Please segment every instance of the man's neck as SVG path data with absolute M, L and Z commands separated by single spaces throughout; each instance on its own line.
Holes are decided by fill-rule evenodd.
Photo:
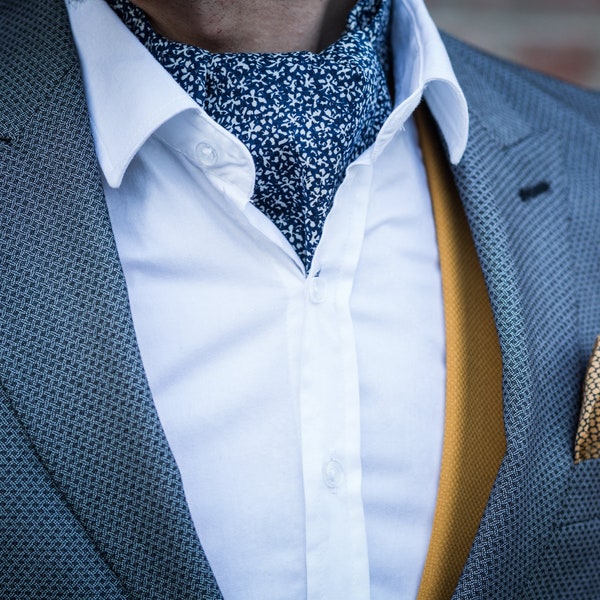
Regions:
M 287 52 L 304 50 L 314 52 L 319 52 L 338 39 L 345 29 L 346 19 L 356 0 L 131 0 L 133 4 L 144 10 L 156 31 L 169 39 L 197 46 L 213 52 Z

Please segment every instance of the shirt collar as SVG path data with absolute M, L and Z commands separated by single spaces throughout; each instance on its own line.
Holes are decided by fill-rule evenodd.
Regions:
M 163 124 L 175 116 L 186 111 L 201 112 L 200 108 L 155 60 L 122 23 L 118 17 L 103 0 L 87 0 L 75 2 L 66 2 L 76 45 L 80 57 L 87 100 L 97 157 L 106 180 L 111 187 L 119 187 L 127 167 L 146 140 Z
M 104 0 L 87 0 L 67 3 L 72 28 L 81 63 L 97 157 L 108 184 L 112 187 L 119 187 L 127 167 L 146 140 L 163 124 L 180 114 L 190 111 L 197 113 L 207 126 L 223 132 L 169 75 L 125 26 Z M 468 115 L 466 101 L 457 81 L 439 33 L 421 0 L 394 0 L 392 38 L 396 106 L 380 133 L 375 145 L 375 153 L 381 150 L 389 139 L 399 130 L 424 96 L 448 146 L 451 162 L 457 163 L 463 154 L 468 134 Z
M 383 145 L 386 139 L 395 133 L 424 97 L 440 129 L 441 133 L 448 148 L 450 161 L 455 164 L 462 158 L 468 139 L 469 122 L 467 102 L 454 73 L 448 54 L 438 31 L 422 0 L 394 0 L 392 15 L 393 19 L 391 33 L 394 71 L 395 101 L 395 108 L 380 134 L 379 144 Z

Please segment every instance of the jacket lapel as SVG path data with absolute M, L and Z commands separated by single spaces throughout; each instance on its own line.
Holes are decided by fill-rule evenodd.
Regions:
M 500 98 L 511 94 L 510 81 L 495 82 L 501 90 L 485 88 L 490 76 L 468 62 L 474 55 L 451 39 L 446 39 L 457 74 L 469 101 L 471 121 L 469 144 L 463 159 L 453 172 L 464 204 L 488 288 L 502 350 L 503 368 L 503 396 L 507 451 L 454 597 L 521 597 L 518 590 L 525 590 L 540 548 L 530 542 L 537 534 L 541 539 L 559 519 L 559 507 L 546 504 L 551 494 L 538 494 L 552 486 L 555 494 L 565 490 L 571 461 L 570 424 L 579 399 L 580 367 L 577 343 L 577 317 L 568 226 L 566 179 L 556 132 L 533 129 Z
M 140 358 L 129 308 L 126 288 L 109 222 L 91 136 L 79 68 L 62 0 L 38 0 L 27 3 L 14 2 L 15 33 L 5 41 L 15 68 L 10 78 L 28 91 L 24 97 L 16 90 L 4 89 L 3 112 L 0 151 L 0 186 L 3 237 L 0 249 L 4 279 L 0 295 L 2 338 L 0 375 L 12 409 L 58 491 L 131 598 L 220 598 L 220 593 L 199 542 L 188 511 L 178 471 L 157 417 Z

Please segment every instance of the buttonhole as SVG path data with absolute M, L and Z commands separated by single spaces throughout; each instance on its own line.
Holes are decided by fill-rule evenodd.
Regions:
M 519 192 L 520 199 L 525 202 L 534 198 L 550 190 L 550 185 L 547 181 L 542 181 L 532 186 L 521 188 Z

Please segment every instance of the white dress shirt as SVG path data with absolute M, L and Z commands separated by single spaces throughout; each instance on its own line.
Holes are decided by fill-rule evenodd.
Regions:
M 194 103 L 101 0 L 67 3 L 81 61 L 94 137 L 116 242 L 126 278 L 138 342 L 159 417 L 180 470 L 191 515 L 225 600 L 272 599 L 380 600 L 415 597 L 428 548 L 440 466 L 444 415 L 445 369 L 443 308 L 437 248 L 427 183 L 411 113 L 425 96 L 447 143 L 452 161 L 458 162 L 467 140 L 467 106 L 437 31 L 421 0 L 396 0 L 392 25 L 395 77 L 395 107 L 373 146 L 348 167 L 308 274 L 282 233 L 249 202 L 254 188 L 254 165 L 246 148 Z

